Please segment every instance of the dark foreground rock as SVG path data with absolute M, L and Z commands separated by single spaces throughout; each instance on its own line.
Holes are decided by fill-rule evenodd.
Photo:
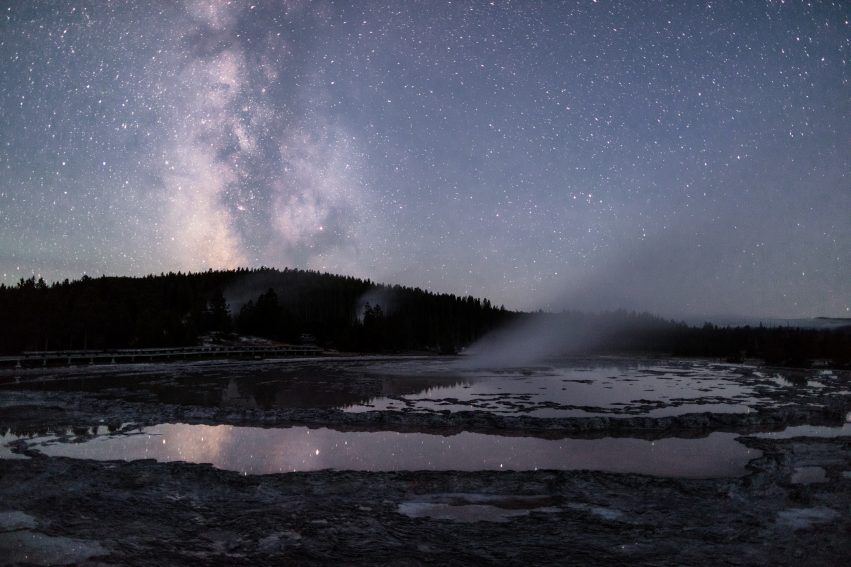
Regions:
M 0 460 L 0 563 L 41 564 L 55 563 L 145 565 L 418 564 L 446 564 L 709 565 L 843 565 L 851 553 L 851 442 L 848 438 L 773 440 L 750 438 L 744 441 L 764 454 L 750 465 L 750 475 L 739 479 L 681 480 L 590 472 L 401 472 L 397 473 L 325 472 L 246 476 L 202 465 L 152 462 L 99 462 L 46 457 L 34 452 L 28 460 Z M 819 467 L 819 481 L 811 482 L 800 471 Z

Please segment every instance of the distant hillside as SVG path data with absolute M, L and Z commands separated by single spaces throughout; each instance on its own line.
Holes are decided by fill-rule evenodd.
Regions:
M 761 326 L 768 327 L 788 327 L 804 329 L 830 329 L 851 326 L 851 318 L 825 317 L 804 318 L 750 317 L 722 316 L 693 316 L 686 319 L 686 322 L 692 325 L 701 325 L 706 322 L 723 327 L 742 327 L 746 326 L 757 327 Z
M 510 365 L 511 361 L 536 360 L 589 353 L 636 353 L 715 358 L 740 363 L 746 359 L 760 359 L 770 365 L 804 367 L 819 363 L 839 368 L 851 366 L 851 326 L 808 328 L 788 326 L 719 326 L 708 322 L 693 326 L 680 322 L 668 321 L 649 314 L 618 310 L 593 314 L 571 311 L 559 313 L 516 314 L 509 328 L 497 331 L 478 343 L 473 350 L 485 360 Z
M 0 353 L 14 353 L 27 350 L 92 349 L 193 345 L 203 333 L 235 331 L 294 343 L 308 335 L 319 344 L 347 350 L 368 351 L 425 348 L 450 351 L 471 342 L 510 317 L 510 313 L 478 298 L 433 293 L 407 287 L 380 285 L 367 280 L 302 270 L 260 268 L 196 273 L 172 273 L 139 277 L 90 277 L 48 285 L 42 279 L 23 279 L 15 286 L 0 285 Z
M 815 328 L 834 327 L 851 327 L 851 317 L 817 317 L 812 320 Z
M 771 364 L 805 366 L 817 361 L 827 361 L 834 366 L 851 366 L 851 325 L 797 326 L 718 326 L 711 323 L 695 326 L 665 320 L 648 314 L 620 311 L 592 314 L 575 311 L 558 313 L 516 313 L 494 306 L 486 299 L 434 293 L 417 288 L 378 284 L 357 278 L 301 270 L 261 268 L 197 273 L 172 273 L 139 277 L 90 277 L 48 285 L 43 280 L 23 279 L 15 286 L 0 285 L 0 354 L 13 354 L 28 350 L 106 349 L 196 345 L 204 335 L 236 333 L 291 343 L 308 341 L 324 347 L 357 352 L 395 352 L 417 350 L 450 353 L 466 347 L 488 335 L 476 348 L 497 350 L 508 363 L 521 360 L 536 352 L 548 357 L 595 352 L 654 353 L 669 355 L 715 357 L 735 361 L 757 357 Z

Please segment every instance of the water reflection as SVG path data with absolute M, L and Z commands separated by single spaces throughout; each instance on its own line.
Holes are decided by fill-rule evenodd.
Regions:
M 18 439 L 19 437 L 10 433 L 3 433 L 0 437 L 0 460 L 7 460 L 11 459 L 16 460 L 28 459 L 29 457 L 12 451 L 8 444 Z
M 126 399 L 132 401 L 264 410 L 294 408 L 335 408 L 368 403 L 369 399 L 410 395 L 437 387 L 450 387 L 464 383 L 466 378 L 456 375 L 415 374 L 403 376 L 379 375 L 365 375 L 358 371 L 362 365 L 347 361 L 316 362 L 295 364 L 287 361 L 277 364 L 228 366 L 223 368 L 205 366 L 175 367 L 167 371 L 151 372 L 141 374 L 117 372 L 113 374 L 65 378 L 61 376 L 50 380 L 20 384 L 15 387 L 30 389 L 58 390 L 93 393 L 101 397 Z
M 761 455 L 734 440 L 737 434 L 716 432 L 699 439 L 668 438 L 656 441 L 628 438 L 574 439 L 551 440 L 526 437 L 506 437 L 465 432 L 449 436 L 418 433 L 378 432 L 343 432 L 330 429 L 287 428 L 283 429 L 177 424 L 162 424 L 142 429 L 133 434 L 103 435 L 72 443 L 56 437 L 28 439 L 29 446 L 48 455 L 100 460 L 131 460 L 151 458 L 160 461 L 181 461 L 212 464 L 218 468 L 250 474 L 258 474 L 329 469 L 371 471 L 417 470 L 493 470 L 580 469 L 692 478 L 727 477 L 744 475 L 746 462 Z
M 504 523 L 515 517 L 527 516 L 531 513 L 560 513 L 561 508 L 551 505 L 556 499 L 544 496 L 525 496 L 521 495 L 501 496 L 463 493 L 443 494 L 419 495 L 416 500 L 403 502 L 398 505 L 398 513 L 414 518 L 427 518 L 467 523 L 482 521 Z
M 790 477 L 789 482 L 793 484 L 809 484 L 825 482 L 827 481 L 827 476 L 824 468 L 815 466 L 805 466 L 803 467 L 796 467 Z
M 14 387 L 56 389 L 89 392 L 97 396 L 144 402 L 265 410 L 297 408 L 342 409 L 349 412 L 384 411 L 451 412 L 477 410 L 506 415 L 527 415 L 537 417 L 575 417 L 618 414 L 663 417 L 697 412 L 744 413 L 756 408 L 795 402 L 799 393 L 804 398 L 815 390 L 831 394 L 847 387 L 848 376 L 824 371 L 762 371 L 747 366 L 694 361 L 591 358 L 562 361 L 551 366 L 505 369 L 473 369 L 455 364 L 458 358 L 331 359 L 207 365 L 164 365 L 155 369 L 117 368 L 109 373 L 101 368 L 96 375 L 57 375 L 45 380 L 19 384 Z
M 781 431 L 752 434 L 755 437 L 778 439 L 788 439 L 796 437 L 821 437 L 826 438 L 851 436 L 851 423 L 846 423 L 838 427 L 807 425 L 787 427 Z
M 741 376 L 732 368 L 691 364 L 670 366 L 602 366 L 578 367 L 571 365 L 556 367 L 494 372 L 480 371 L 463 373 L 464 380 L 456 384 L 433 386 L 413 394 L 377 397 L 366 403 L 351 405 L 344 409 L 352 413 L 372 410 L 389 411 L 405 408 L 416 411 L 455 411 L 480 410 L 509 415 L 523 414 L 538 417 L 571 417 L 617 413 L 638 414 L 658 417 L 705 411 L 720 413 L 745 413 L 751 410 L 748 404 L 760 398 L 753 388 L 741 382 Z

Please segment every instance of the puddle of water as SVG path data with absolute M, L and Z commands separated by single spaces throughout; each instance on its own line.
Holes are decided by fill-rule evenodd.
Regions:
M 26 439 L 30 447 L 48 455 L 100 460 L 128 460 L 147 459 L 209 463 L 218 468 L 250 474 L 259 474 L 330 469 L 372 471 L 419 470 L 534 470 L 543 469 L 576 470 L 580 469 L 688 478 L 736 477 L 744 475 L 746 463 L 762 454 L 735 441 L 736 434 L 716 432 L 704 438 L 692 439 L 670 438 L 654 441 L 630 438 L 566 439 L 553 440 L 528 437 L 508 437 L 465 432 L 449 436 L 418 433 L 378 432 L 343 432 L 325 428 L 311 429 L 304 427 L 273 429 L 219 425 L 160 424 L 134 433 L 88 436 L 78 439 L 56 436 Z
M 781 431 L 775 432 L 769 432 L 753 434 L 752 436 L 756 437 L 778 439 L 787 439 L 797 437 L 820 437 L 827 438 L 845 436 L 851 436 L 851 423 L 846 423 L 842 426 L 836 427 L 807 425 L 787 427 Z
M 79 564 L 88 561 L 94 557 L 107 555 L 111 553 L 97 541 L 93 541 L 69 538 L 61 536 L 50 536 L 42 533 L 25 530 L 0 533 L 0 548 L 7 554 L 3 565 L 17 565 L 21 564 L 50 566 L 59 565 Z
M 353 404 L 344 409 L 349 412 L 409 410 L 418 411 L 451 411 L 482 410 L 502 414 L 522 414 L 540 417 L 570 417 L 627 413 L 658 417 L 705 411 L 720 413 L 744 413 L 750 410 L 747 403 L 758 399 L 753 389 L 742 382 L 736 368 L 716 367 L 696 363 L 687 365 L 621 366 L 603 366 L 579 367 L 568 365 L 556 367 L 493 372 L 471 371 L 459 374 L 464 380 L 456 384 L 433 386 L 417 393 L 377 397 L 364 404 Z M 390 366 L 384 365 L 379 371 L 390 371 Z
M 682 415 L 689 413 L 702 413 L 706 412 L 713 413 L 750 413 L 752 408 L 743 404 L 713 403 L 705 403 L 701 404 L 682 404 L 675 406 L 669 406 L 655 409 L 640 413 L 649 417 L 660 417 Z
M 615 521 L 621 518 L 625 514 L 621 511 L 616 509 L 599 506 L 595 506 L 584 503 L 568 503 L 568 508 L 584 511 L 592 514 L 600 518 L 611 521 Z
M 0 512 L 0 532 L 15 531 L 25 529 L 33 529 L 37 527 L 37 523 L 34 517 L 21 511 L 16 511 L 8 511 Z
M 821 467 L 813 466 L 808 466 L 804 467 L 796 467 L 790 478 L 790 482 L 793 484 L 809 484 L 827 482 L 826 470 Z
M 501 523 L 506 522 L 513 517 L 529 515 L 530 510 L 510 510 L 488 505 L 471 504 L 467 505 L 452 505 L 439 503 L 403 502 L 398 505 L 398 512 L 412 518 L 426 518 L 441 520 L 447 520 L 465 523 L 484 521 Z
M 263 364 L 244 364 L 197 365 L 168 368 L 145 372 L 117 368 L 111 373 L 102 372 L 89 376 L 72 375 L 67 377 L 58 375 L 49 380 L 20 384 L 20 388 L 43 390 L 59 390 L 92 393 L 102 397 L 161 403 L 250 409 L 333 408 L 365 403 L 376 397 L 416 394 L 432 387 L 460 384 L 465 379 L 456 375 L 413 374 L 402 376 L 378 375 L 362 376 L 363 360 L 344 360 L 316 361 L 268 361 Z M 426 364 L 418 361 L 414 366 Z
M 804 387 L 818 389 L 824 388 L 827 386 L 817 379 L 829 378 L 833 376 L 820 374 L 811 376 L 792 375 L 785 376 L 778 373 L 771 377 L 771 381 L 780 386 L 785 387 Z
M 348 412 L 383 411 L 451 412 L 477 410 L 506 415 L 528 415 L 536 417 L 577 417 L 614 414 L 662 417 L 696 412 L 745 413 L 757 407 L 789 403 L 789 399 L 776 400 L 775 392 L 790 394 L 825 387 L 820 381 L 836 381 L 834 375 L 802 370 L 785 374 L 760 372 L 751 367 L 694 361 L 590 358 L 563 361 L 551 366 L 505 369 L 472 369 L 460 358 L 399 358 L 330 359 L 247 363 L 226 363 L 155 367 L 151 369 L 118 367 L 110 372 L 98 370 L 95 375 L 55 375 L 52 380 L 17 385 L 22 388 L 59 389 L 88 392 L 101 396 L 136 401 L 266 410 L 280 408 L 341 408 Z
M 8 444 L 18 439 L 16 435 L 9 433 L 0 434 L 0 460 L 19 460 L 28 459 L 28 456 L 12 452 L 12 451 Z
M 805 529 L 809 529 L 818 524 L 831 522 L 840 515 L 838 512 L 831 508 L 820 506 L 822 507 L 804 508 L 790 508 L 777 512 L 777 526 L 794 530 Z
M 436 495 L 425 495 L 419 500 L 399 503 L 397 512 L 412 518 L 427 518 L 439 520 L 446 520 L 464 523 L 470 523 L 482 521 L 504 523 L 515 517 L 526 516 L 533 512 L 542 513 L 559 513 L 561 508 L 547 505 L 550 499 L 546 497 L 524 496 L 496 496 L 477 494 L 440 494 Z

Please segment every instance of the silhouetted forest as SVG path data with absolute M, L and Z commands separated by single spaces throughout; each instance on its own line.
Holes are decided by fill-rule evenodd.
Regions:
M 698 326 L 690 326 L 685 323 L 667 320 L 650 314 L 618 310 L 610 312 L 594 313 L 567 311 L 559 313 L 512 313 L 513 322 L 521 323 L 528 317 L 541 318 L 531 332 L 538 335 L 545 333 L 562 337 L 549 351 L 552 356 L 580 354 L 584 352 L 636 354 L 656 354 L 689 357 L 704 357 L 717 358 L 730 362 L 741 362 L 747 359 L 760 359 L 768 365 L 806 367 L 818 362 L 841 368 L 851 367 L 851 319 L 848 325 L 836 328 L 803 328 L 784 326 L 752 326 L 722 327 L 709 323 Z
M 427 292 L 419 288 L 379 285 L 367 280 L 302 270 L 260 268 L 196 273 L 172 273 L 143 277 L 90 277 L 48 285 L 41 279 L 23 279 L 14 287 L 0 285 L 0 353 L 15 353 L 27 350 L 104 349 L 195 345 L 203 334 L 233 332 L 293 343 L 307 340 L 326 347 L 365 352 L 422 349 L 450 352 L 476 339 L 511 316 L 506 310 L 492 306 L 488 300 Z
M 747 358 L 758 358 L 770 365 L 808 367 L 816 360 L 827 361 L 834 367 L 843 368 L 851 367 L 851 325 L 833 329 L 814 329 L 790 327 L 767 327 L 763 326 L 721 327 L 707 323 L 700 327 L 679 326 L 668 338 L 672 354 L 683 356 L 703 356 L 720 357 L 734 363 Z
M 622 311 L 594 314 L 577 312 L 547 313 L 517 313 L 493 306 L 487 299 L 433 293 L 417 288 L 382 285 L 363 279 L 302 270 L 261 268 L 197 273 L 172 273 L 139 277 L 89 277 L 47 285 L 42 279 L 21 279 L 16 286 L 0 285 L 0 353 L 12 354 L 27 350 L 104 349 L 197 345 L 202 336 L 250 335 L 289 343 L 310 342 L 325 347 L 358 352 L 394 352 L 425 349 L 448 353 L 467 346 L 490 331 L 537 316 L 552 320 L 551 332 L 558 333 L 561 326 L 583 332 L 594 350 L 716 357 L 734 361 L 758 357 L 770 364 L 805 366 L 816 360 L 826 360 L 837 366 L 851 366 L 851 326 L 834 329 L 806 329 L 787 327 L 720 327 L 710 324 L 694 327 L 645 314 Z

